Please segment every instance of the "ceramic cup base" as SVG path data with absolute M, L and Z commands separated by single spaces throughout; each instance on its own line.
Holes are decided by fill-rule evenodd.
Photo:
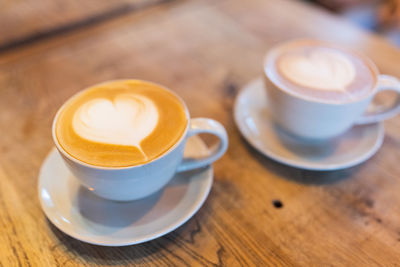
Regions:
M 47 217 L 58 229 L 72 237 L 88 243 L 105 246 L 123 246 L 141 243 L 160 237 L 172 231 L 186 222 L 198 211 L 206 199 L 211 188 L 213 179 L 213 170 L 211 166 L 196 170 L 175 175 L 169 183 L 161 190 L 143 199 L 127 202 L 111 201 L 98 197 L 80 184 L 67 168 L 58 152 L 53 148 L 43 163 L 39 176 L 38 192 L 42 209 Z M 210 152 L 199 137 L 194 136 L 188 139 L 185 149 L 185 157 L 201 157 Z
M 271 119 L 268 108 L 268 103 L 263 80 L 262 78 L 258 78 L 242 88 L 236 99 L 234 109 L 234 115 L 235 121 L 241 133 L 248 142 L 261 153 L 270 158 L 283 164 L 303 169 L 324 171 L 341 169 L 351 167 L 365 161 L 375 154 L 382 144 L 384 137 L 384 131 L 382 123 L 356 126 L 339 136 L 328 140 L 310 142 L 296 137 L 283 130 L 274 123 Z

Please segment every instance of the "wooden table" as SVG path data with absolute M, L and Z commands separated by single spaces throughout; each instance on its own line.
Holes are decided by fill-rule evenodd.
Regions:
M 368 54 L 384 73 L 400 76 L 400 52 L 377 36 L 365 32 L 326 12 L 300 2 L 278 0 L 162 1 L 115 1 L 111 4 L 88 1 L 86 9 L 71 8 L 61 1 L 56 5 L 43 0 L 40 10 L 32 9 L 33 5 L 20 9 L 0 9 L 7 15 L 1 14 L 0 67 L 0 266 L 39 266 L 118 265 L 169 266 L 173 265 L 202 266 L 294 266 L 335 266 L 400 265 L 400 117 L 387 121 L 385 141 L 378 153 L 365 163 L 353 168 L 331 172 L 312 172 L 287 167 L 262 156 L 246 143 L 233 122 L 232 109 L 234 98 L 241 87 L 262 73 L 261 62 L 265 51 L 274 44 L 293 37 L 315 37 L 344 44 Z M 146 79 L 166 85 L 178 93 L 188 104 L 192 117 L 203 116 L 220 120 L 229 132 L 230 146 L 225 156 L 214 164 L 215 178 L 212 190 L 205 204 L 193 218 L 177 230 L 161 238 L 136 246 L 113 248 L 94 246 L 72 239 L 52 226 L 41 211 L 37 194 L 37 177 L 42 162 L 53 145 L 50 132 L 52 119 L 59 106 L 72 94 L 89 85 L 105 80 L 125 77 Z M 16 10 L 18 21 L 11 23 L 14 17 L 6 12 Z M 277 199 L 284 205 L 279 209 L 272 204 Z M 53 14 L 57 10 L 66 16 L 61 19 Z M 11 6 L 17 1 L 5 1 Z

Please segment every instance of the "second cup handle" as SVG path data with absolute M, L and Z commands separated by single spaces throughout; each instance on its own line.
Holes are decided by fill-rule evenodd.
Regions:
M 356 124 L 365 124 L 374 123 L 388 119 L 393 117 L 400 112 L 400 83 L 399 79 L 389 75 L 379 75 L 378 80 L 377 90 L 375 94 L 379 93 L 379 92 L 388 90 L 397 92 L 397 96 L 394 103 L 388 107 L 383 107 L 374 105 L 373 100 L 369 108 L 370 110 L 361 116 L 356 122 Z
M 200 159 L 184 159 L 177 169 L 177 172 L 181 172 L 203 167 L 208 165 L 219 159 L 223 155 L 227 149 L 228 145 L 228 137 L 225 128 L 218 122 L 214 120 L 206 118 L 195 118 L 191 119 L 190 128 L 187 137 L 202 133 L 206 133 L 214 135 L 219 138 L 219 142 L 215 146 L 210 149 L 210 155 Z

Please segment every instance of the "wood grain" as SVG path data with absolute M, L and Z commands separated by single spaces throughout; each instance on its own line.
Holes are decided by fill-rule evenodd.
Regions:
M 376 61 L 380 69 L 386 73 L 400 76 L 396 62 L 400 62 L 400 52 L 384 41 L 314 7 L 291 1 L 252 1 L 227 0 L 223 1 L 177 1 L 154 7 L 95 26 L 86 28 L 0 55 L 0 204 L 0 266 L 98 266 L 102 265 L 179 266 L 396 266 L 400 261 L 400 165 L 400 116 L 385 123 L 386 133 L 384 144 L 377 154 L 365 163 L 354 168 L 331 172 L 310 172 L 281 165 L 263 156 L 250 147 L 241 136 L 233 122 L 232 107 L 235 96 L 240 88 L 262 72 L 261 63 L 265 51 L 274 44 L 289 38 L 306 36 L 337 41 L 364 52 Z M 37 196 L 37 176 L 41 163 L 52 146 L 50 133 L 51 121 L 58 107 L 72 94 L 89 85 L 105 80 L 125 77 L 146 79 L 166 85 L 182 96 L 187 103 L 193 117 L 201 116 L 214 118 L 222 122 L 229 132 L 230 146 L 226 155 L 215 164 L 215 182 L 206 203 L 190 221 L 172 233 L 153 241 L 136 246 L 117 248 L 106 248 L 86 244 L 68 237 L 50 224 L 42 213 Z M 273 202 L 280 201 L 282 207 L 276 207 Z

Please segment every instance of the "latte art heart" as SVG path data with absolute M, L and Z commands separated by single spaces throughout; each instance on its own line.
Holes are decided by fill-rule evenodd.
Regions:
M 140 146 L 141 141 L 150 135 L 157 125 L 159 116 L 157 108 L 153 101 L 146 97 L 141 95 L 131 94 L 120 94 L 112 100 L 105 98 L 97 98 L 89 101 L 84 104 L 75 112 L 72 123 L 73 128 L 76 133 L 83 138 L 94 142 L 98 142 L 108 144 L 130 146 L 137 147 L 145 155 Z
M 289 54 L 281 58 L 279 66 L 280 71 L 286 78 L 299 85 L 304 87 L 325 90 L 334 90 L 345 91 L 347 86 L 355 79 L 356 71 L 351 61 L 339 52 L 328 49 L 316 49 L 307 55 L 303 54 Z

